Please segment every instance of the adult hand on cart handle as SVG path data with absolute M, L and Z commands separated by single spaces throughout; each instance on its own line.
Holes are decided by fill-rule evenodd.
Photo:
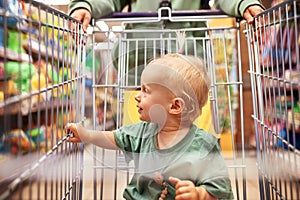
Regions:
M 72 12 L 70 16 L 78 21 L 78 22 L 82 23 L 84 33 L 88 32 L 87 31 L 88 26 L 92 18 L 90 11 L 84 8 L 78 8 Z M 253 23 L 254 19 L 254 17 L 260 13 L 264 10 L 260 5 L 251 5 L 244 11 L 243 16 L 246 21 L 250 24 Z M 70 22 L 69 27 L 72 30 L 74 30 L 73 24 L 71 23 Z
M 249 6 L 244 12 L 243 16 L 245 20 L 246 20 L 248 24 L 252 24 L 252 26 L 257 26 L 262 24 L 262 20 L 261 22 L 260 20 L 254 24 L 254 17 L 255 17 L 259 14 L 265 10 L 260 6 L 258 5 L 252 5 L 254 6 Z M 256 30 L 254 38 L 256 39 L 251 41 L 252 45 L 255 41 L 255 40 L 259 40 L 260 38 L 260 36 L 258 32 Z
M 265 10 L 260 6 L 258 5 L 253 5 L 251 6 L 250 6 L 244 11 L 243 16 L 245 20 L 246 20 L 248 24 L 252 24 L 254 21 L 254 17 L 258 15 L 259 14 Z
M 86 9 L 84 8 L 80 8 L 75 10 L 71 13 L 71 15 L 70 16 L 75 19 L 79 22 L 82 23 L 84 33 L 88 32 L 87 31 L 87 29 L 92 17 L 91 13 Z M 72 24 L 69 24 L 69 28 L 72 30 L 74 30 L 74 27 L 72 27 Z
M 175 200 L 188 200 L 192 199 L 211 200 L 217 200 L 217 198 L 216 198 L 210 194 L 201 186 L 196 187 L 192 181 L 186 180 L 181 180 L 177 178 L 173 177 L 169 177 L 169 181 L 174 184 L 175 184 L 176 194 Z

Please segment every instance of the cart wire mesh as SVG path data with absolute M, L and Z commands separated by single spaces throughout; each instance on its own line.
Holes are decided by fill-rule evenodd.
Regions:
M 92 107 L 90 112 L 86 110 L 87 120 L 94 130 L 112 130 L 121 126 L 131 124 L 138 121 L 137 113 L 134 100 L 134 94 L 140 86 L 139 77 L 141 72 L 149 60 L 168 53 L 181 53 L 202 57 L 210 74 L 212 82 L 208 106 L 204 117 L 195 122 L 199 126 L 220 138 L 222 151 L 229 169 L 232 185 L 236 199 L 247 199 L 246 174 L 243 118 L 243 110 L 237 107 L 243 107 L 242 77 L 240 47 L 240 27 L 239 20 L 228 16 L 218 11 L 180 12 L 172 11 L 168 8 L 160 8 L 156 13 L 114 13 L 112 16 L 94 21 L 93 26 L 92 37 L 88 43 L 87 54 L 91 56 L 91 62 L 87 62 L 86 68 L 90 84 Z M 133 174 L 133 163 L 126 163 L 124 156 L 121 152 L 101 149 L 92 145 L 86 145 L 84 172 L 84 188 L 89 188 L 83 194 L 93 195 L 93 199 L 122 199 L 122 192 Z M 186 34 L 182 49 L 178 43 L 178 34 Z M 190 24 L 194 24 L 192 29 Z M 185 24 L 189 24 L 186 28 Z
M 83 144 L 72 144 L 67 142 L 69 135 L 65 134 L 63 130 L 66 123 L 71 121 L 78 122 L 82 121 L 84 114 L 84 107 L 85 63 L 85 50 L 84 41 L 86 37 L 81 30 L 81 25 L 62 12 L 38 2 L 32 1 L 0 0 L 0 7 L 0 60 L 0 179 L 0 199 L 81 199 L 82 186 L 81 182 L 82 176 Z M 73 26 L 74 30 L 68 29 L 69 25 Z
M 246 31 L 249 51 L 249 59 L 253 101 L 253 116 L 256 135 L 257 161 L 259 177 L 260 199 L 300 199 L 299 187 L 300 163 L 299 157 L 300 141 L 299 129 L 300 125 L 299 92 L 300 85 L 299 54 L 299 27 L 300 1 L 286 1 L 267 10 L 255 18 L 255 23 L 246 27 Z

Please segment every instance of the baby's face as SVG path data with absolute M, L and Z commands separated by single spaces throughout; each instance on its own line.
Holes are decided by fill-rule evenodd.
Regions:
M 172 96 L 168 90 L 162 86 L 155 84 L 142 84 L 141 89 L 141 91 L 134 97 L 137 102 L 138 111 L 140 120 L 144 121 L 160 123 L 164 123 L 166 121 L 168 114 L 168 112 L 171 107 L 172 103 Z
M 172 105 L 172 100 L 176 97 L 169 88 L 170 87 L 166 86 L 163 80 L 164 76 L 162 76 L 163 71 L 154 69 L 149 71 L 145 69 L 141 77 L 141 91 L 134 97 L 137 102 L 138 111 L 140 120 L 157 123 L 164 124 L 168 117 L 168 112 Z

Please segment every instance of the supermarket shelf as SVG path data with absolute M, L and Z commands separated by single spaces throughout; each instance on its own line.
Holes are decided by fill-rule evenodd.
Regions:
M 11 50 L 6 48 L 0 47 L 0 56 L 2 59 L 6 59 L 11 61 L 24 62 L 31 62 L 32 60 L 31 56 L 27 54 L 15 52 Z
M 23 45 L 23 49 L 24 48 L 26 52 L 30 52 L 30 54 L 38 56 L 43 56 L 41 57 L 48 58 L 52 57 L 56 60 L 67 63 L 67 61 L 68 61 L 66 56 L 63 55 L 64 51 L 62 50 L 59 51 L 52 46 L 48 46 L 48 47 L 40 43 L 39 41 L 30 39 L 27 43 Z
M 73 100 L 68 99 L 68 102 L 62 100 L 58 98 L 54 98 L 50 100 L 41 102 L 37 102 L 31 101 L 25 97 L 16 96 L 8 99 L 3 102 L 0 102 L 0 116 L 5 115 L 15 115 L 19 113 L 20 113 L 24 116 L 29 115 L 27 114 L 32 113 L 40 111 L 49 109 L 65 107 L 68 105 L 73 103 Z

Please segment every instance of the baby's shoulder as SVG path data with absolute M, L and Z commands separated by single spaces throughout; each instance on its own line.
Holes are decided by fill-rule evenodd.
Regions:
M 118 130 L 124 134 L 129 135 L 136 137 L 140 137 L 140 136 L 144 137 L 146 136 L 150 136 L 156 133 L 157 133 L 157 125 L 153 123 L 147 122 L 143 122 L 143 121 L 141 122 L 137 122 L 137 123 L 125 126 L 122 127 L 118 129 Z
M 217 152 L 220 150 L 218 146 L 218 139 L 208 132 L 205 131 L 201 129 L 197 128 L 195 131 L 195 136 L 193 142 L 193 146 L 198 149 L 199 154 L 200 152 L 200 157 L 205 157 L 209 154 L 213 152 Z
M 209 144 L 213 145 L 217 143 L 218 141 L 218 139 L 212 134 L 204 130 L 197 127 L 195 127 L 195 139 Z

